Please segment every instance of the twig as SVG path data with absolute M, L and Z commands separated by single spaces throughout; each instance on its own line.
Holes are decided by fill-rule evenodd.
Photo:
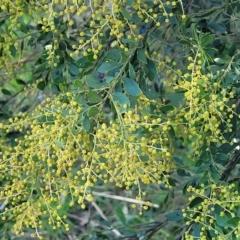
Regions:
M 91 202 L 92 206 L 94 207 L 101 217 L 107 221 L 108 221 L 107 217 L 106 217 L 100 208 L 96 203 L 97 202 L 92 201 L 88 201 Z M 123 236 L 119 231 L 111 226 L 110 227 L 110 228 L 115 235 L 118 236 L 118 237 Z
M 149 203 L 151 204 L 144 202 L 146 201 L 142 201 L 130 198 L 120 196 L 112 195 L 105 193 L 96 192 L 92 192 L 93 195 L 98 196 L 109 198 L 122 201 L 128 202 L 145 205 L 148 205 L 155 208 L 159 208 L 159 205 L 157 204 Z

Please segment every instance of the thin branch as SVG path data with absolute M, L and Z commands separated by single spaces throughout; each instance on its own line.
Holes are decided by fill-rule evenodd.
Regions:
M 148 205 L 155 208 L 159 208 L 159 205 L 158 204 L 154 204 L 150 203 L 152 204 L 147 203 L 144 201 L 142 201 L 130 198 L 120 196 L 112 195 L 105 193 L 96 192 L 92 192 L 93 195 L 98 196 L 104 197 L 108 198 L 122 201 L 129 202 L 137 204 Z
M 92 201 L 92 202 L 90 201 L 93 207 L 94 207 L 101 217 L 107 221 L 108 221 L 107 217 L 106 217 L 100 208 L 96 203 L 97 202 Z M 117 237 L 123 236 L 119 231 L 111 226 L 110 225 L 110 230 L 117 236 L 119 236 Z

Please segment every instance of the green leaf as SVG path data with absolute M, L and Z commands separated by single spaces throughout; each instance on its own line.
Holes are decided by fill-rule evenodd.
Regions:
M 16 79 L 16 82 L 21 85 L 26 85 L 26 84 L 23 80 L 19 79 Z
M 32 18 L 30 15 L 25 13 L 22 17 L 22 20 L 25 25 L 28 25 L 30 22 Z
M 213 29 L 213 30 L 221 33 L 225 34 L 228 32 L 223 28 L 224 27 L 218 24 L 213 22 L 209 22 L 208 25 L 209 27 Z
M 87 95 L 88 99 L 89 102 L 92 103 L 97 103 L 103 100 L 102 99 L 95 91 L 89 91 Z
M 84 79 L 89 87 L 93 88 L 98 89 L 108 86 L 108 84 L 104 82 L 100 82 L 100 79 L 94 76 L 90 75 L 86 75 L 85 74 Z
M 91 126 L 89 118 L 86 116 L 85 115 L 83 122 L 83 127 L 86 132 L 89 132 Z
M 128 6 L 132 6 L 134 2 L 134 0 L 126 0 L 126 5 Z
M 115 79 L 116 78 L 112 76 L 109 76 L 105 77 L 106 84 L 107 83 L 109 83 Z
M 143 155 L 145 156 L 141 156 L 139 157 L 141 161 L 146 162 L 149 160 L 149 156 L 147 155 Z
M 240 112 L 240 104 L 238 104 L 236 110 L 236 112 L 239 116 Z
M 109 72 L 109 71 L 121 66 L 122 64 L 115 62 L 106 62 L 102 64 L 97 70 L 98 72 L 103 73 Z
M 55 142 L 56 144 L 59 148 L 63 148 L 63 144 L 60 140 L 56 140 Z
M 190 45 L 191 46 L 192 45 L 191 41 L 190 41 L 187 39 L 179 39 L 179 43 L 183 44 L 184 45 Z
M 46 86 L 46 82 L 44 81 L 42 81 L 37 84 L 37 88 L 42 91 L 44 90 Z
M 204 200 L 204 199 L 200 197 L 197 197 L 193 199 L 189 205 L 190 208 L 192 208 L 196 206 L 196 205 L 200 205 Z
M 108 51 L 106 57 L 107 59 L 115 61 L 119 61 L 121 58 L 121 54 L 120 50 L 116 49 L 111 49 L 113 50 Z
M 99 109 L 96 107 L 91 107 L 88 112 L 88 114 L 89 118 L 94 117 L 99 113 Z
M 238 146 L 239 146 L 239 143 L 236 143 L 231 145 L 228 143 L 224 143 L 226 144 L 222 144 L 219 148 L 219 150 L 221 150 L 223 152 L 228 153 L 232 151 L 232 150 Z M 239 115 L 240 113 L 240 112 L 238 113 Z
M 127 12 L 125 8 L 121 6 L 121 12 L 123 16 L 126 20 L 130 20 L 131 18 L 130 14 Z
M 123 77 L 122 80 L 123 80 L 123 84 L 125 89 L 128 94 L 133 96 L 137 96 L 141 94 L 141 88 L 140 90 L 139 86 L 136 81 L 133 80 L 129 78 Z
M 88 104 L 82 99 L 81 95 L 79 95 L 75 97 L 75 101 L 81 106 L 88 107 Z
M 59 86 L 60 91 L 64 92 L 66 89 L 66 88 L 63 83 L 60 83 Z
M 147 74 L 149 79 L 152 81 L 157 75 L 157 71 L 155 62 L 149 59 L 147 59 L 147 64 L 145 68 L 147 71 L 145 71 L 149 74 Z
M 47 43 L 48 43 L 52 41 L 54 36 L 52 31 L 49 31 L 46 35 L 44 39 L 46 44 Z
M 78 80 L 77 79 L 74 83 L 74 86 L 78 88 L 83 89 L 84 87 L 84 85 L 82 81 Z
M 121 39 L 122 43 L 124 44 L 128 44 L 129 48 L 130 49 L 135 47 L 138 43 L 136 39 L 132 40 L 134 39 L 122 38 Z M 126 54 L 125 52 L 124 56 Z M 129 51 L 128 54 L 130 53 Z
M 160 107 L 160 111 L 165 113 L 166 112 L 171 111 L 175 109 L 173 106 L 169 105 L 164 105 L 166 106 Z
M 177 212 L 173 212 L 166 215 L 164 216 L 168 219 L 166 220 L 173 221 L 178 221 L 183 219 L 183 215 L 181 211 L 175 211 Z
M 177 174 L 182 177 L 188 176 L 189 178 L 190 174 L 183 169 L 179 169 L 181 168 L 177 169 Z
M 112 92 L 113 101 L 114 101 L 120 104 L 121 105 L 128 104 L 126 105 L 130 106 L 130 101 L 128 97 L 124 94 L 120 92 L 114 92 L 113 94 Z
M 4 95 L 11 95 L 11 92 L 10 91 L 6 89 L 3 89 L 1 90 Z
M 40 42 L 45 39 L 46 33 L 47 32 L 42 31 L 37 39 L 37 42 Z M 35 41 L 32 39 L 31 46 L 33 46 Z M 39 25 L 40 25 L 40 24 L 39 23 Z
M 220 176 L 220 175 L 216 167 L 212 165 L 211 164 L 209 169 L 212 179 L 217 180 L 219 180 Z
M 204 162 L 204 165 L 200 167 L 197 168 L 195 172 L 197 174 L 201 174 L 199 173 L 204 174 L 202 173 L 208 169 L 210 164 L 212 164 L 210 162 L 206 162 L 205 164 Z M 196 165 L 198 164 L 197 162 Z
M 41 73 L 45 71 L 46 71 L 47 67 L 47 62 L 42 63 L 44 64 L 39 65 L 35 71 L 33 72 L 36 73 Z
M 239 69 L 235 67 L 235 72 L 239 77 L 240 75 L 240 70 Z
M 207 11 L 200 11 L 200 12 L 195 14 L 195 17 L 199 18 L 203 18 L 209 16 L 213 13 L 217 11 L 218 9 L 219 8 L 215 8 L 211 9 Z
M 11 45 L 9 49 L 11 53 L 12 56 L 15 57 L 16 57 L 16 49 L 14 45 Z
M 65 51 L 67 47 L 64 41 L 60 41 L 59 44 L 59 49 L 63 51 Z
M 182 166 L 183 166 L 183 163 L 181 159 L 177 157 L 173 157 L 173 162 L 174 160 L 175 164 Z
M 237 226 L 240 222 L 240 218 L 238 217 L 234 217 L 232 218 L 226 222 L 230 225 Z
M 169 194 L 167 194 L 164 198 L 164 199 L 163 203 L 166 204 L 167 203 L 169 198 Z
M 57 94 L 58 93 L 58 89 L 56 85 L 53 83 L 50 84 L 51 90 L 52 95 L 53 94 Z
M 194 224 L 193 227 L 193 234 L 196 240 L 198 238 L 199 240 L 200 234 L 201 230 L 200 232 L 200 226 L 196 224 Z
M 229 49 L 228 53 L 230 57 L 234 56 L 234 55 L 236 51 L 236 43 L 233 43 L 231 47 Z
M 204 47 L 213 42 L 213 41 L 215 37 L 215 35 L 213 34 L 206 34 L 202 36 L 201 41 L 201 45 Z
M 27 26 L 25 24 L 21 24 L 20 29 L 23 33 L 27 34 L 28 33 L 28 29 Z M 22 41 L 22 45 L 24 41 Z M 20 49 L 23 50 L 23 49 Z M 22 48 L 22 47 L 21 47 Z
M 148 98 L 151 100 L 159 98 L 159 94 L 155 91 L 151 90 L 153 89 L 148 90 L 144 90 L 143 88 L 143 94 Z
M 221 154 L 217 154 L 217 157 L 218 159 L 223 161 L 228 160 L 228 156 L 226 154 L 220 153 Z
M 171 140 L 175 140 L 176 136 L 174 129 L 171 125 L 167 128 L 171 128 L 168 130 L 168 135 Z
M 202 166 L 203 162 L 203 161 L 204 160 L 200 159 L 201 155 L 199 158 L 199 160 L 195 163 L 195 167 L 199 167 Z
M 147 64 L 147 59 L 144 49 L 138 49 L 137 52 L 137 56 L 140 61 L 146 64 Z
M 64 83 L 66 80 L 67 79 L 63 77 L 60 77 L 56 78 L 52 81 L 57 85 L 61 84 L 59 83 Z
M 80 73 L 78 67 L 75 65 L 71 63 L 68 64 L 68 69 L 71 74 L 75 76 L 79 74 Z
M 225 64 L 229 62 L 229 59 L 218 58 L 214 58 L 214 61 L 217 63 L 221 64 Z
M 52 79 L 55 83 L 59 83 L 58 80 L 62 75 L 62 71 L 64 67 L 64 65 L 62 64 L 56 68 L 52 68 L 51 71 L 51 75 Z
M 168 177 L 168 181 L 169 185 L 175 187 L 176 185 L 177 180 L 170 177 L 169 179 Z
M 223 217 L 217 214 L 215 214 L 215 218 L 218 225 L 222 227 L 225 227 L 227 224 L 226 217 Z
M 166 96 L 167 99 L 170 100 L 170 104 L 175 107 L 180 105 L 183 101 L 184 97 L 184 93 L 180 92 L 176 93 L 171 93 Z
M 135 79 L 136 78 L 136 74 L 134 69 L 131 63 L 129 62 L 128 68 L 129 72 L 129 76 L 131 79 Z
M 124 224 L 126 223 L 126 218 L 124 213 L 123 212 L 121 207 L 120 206 L 115 208 L 115 212 L 120 221 Z
M 135 107 L 138 103 L 138 97 L 136 96 L 130 96 L 129 95 L 130 103 L 131 108 L 135 108 Z

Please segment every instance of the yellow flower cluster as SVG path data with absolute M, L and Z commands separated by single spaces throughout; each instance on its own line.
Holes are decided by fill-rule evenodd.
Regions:
M 9 132 L 13 130 L 25 131 L 26 135 L 21 139 L 15 139 L 17 146 L 9 147 L 4 149 L 0 166 L 2 173 L 2 179 L 7 182 L 1 188 L 0 198 L 6 206 L 1 214 L 2 218 L 6 219 L 13 214 L 17 216 L 17 221 L 14 228 L 17 234 L 21 233 L 23 227 L 32 227 L 37 229 L 42 227 L 41 219 L 46 215 L 49 217 L 49 223 L 55 228 L 64 225 L 66 230 L 69 229 L 68 224 L 64 224 L 63 220 L 67 216 L 60 216 L 58 211 L 62 208 L 61 204 L 67 196 L 78 197 L 81 204 L 82 203 L 80 191 L 85 191 L 84 187 L 79 187 L 79 181 L 77 173 L 72 171 L 79 168 L 74 165 L 91 150 L 91 145 L 90 136 L 78 125 L 79 115 L 82 109 L 69 92 L 64 96 L 59 96 L 53 103 L 48 97 L 44 109 L 40 106 L 31 116 L 26 116 L 22 114 L 15 118 L 9 120 L 9 125 L 1 125 L 2 130 Z M 83 175 L 87 170 L 87 165 L 81 172 Z M 85 183 L 89 186 L 89 181 Z M 88 198 L 92 197 L 89 194 Z
M 236 108 L 236 104 L 230 102 L 234 97 L 234 92 L 228 89 L 221 88 L 220 82 L 213 80 L 211 74 L 202 74 L 202 64 L 201 55 L 199 52 L 193 60 L 192 56 L 188 58 L 189 63 L 188 68 L 189 72 L 185 73 L 174 87 L 175 91 L 184 90 L 184 101 L 181 103 L 183 107 L 172 112 L 171 116 L 176 119 L 175 123 L 184 127 L 179 128 L 179 132 L 183 136 L 187 134 L 188 139 L 192 140 L 191 146 L 194 150 L 196 155 L 200 155 L 199 149 L 205 144 L 209 145 L 211 143 L 226 143 L 227 141 L 223 135 L 232 131 L 233 126 L 231 120 L 235 115 L 234 109 Z M 220 128 L 224 126 L 224 131 Z M 203 134 L 199 134 L 200 131 Z
M 129 110 L 124 113 L 124 117 L 120 115 L 116 120 L 111 120 L 108 126 L 104 123 L 101 126 L 96 132 L 96 146 L 99 151 L 97 158 L 100 168 L 106 171 L 106 173 L 110 178 L 110 182 L 116 182 L 117 186 L 122 187 L 126 187 L 127 189 L 134 184 L 140 187 L 141 183 L 147 184 L 156 182 L 160 184 L 162 179 L 170 187 L 167 180 L 169 176 L 167 174 L 173 167 L 171 150 L 169 149 L 168 128 L 171 123 L 163 122 L 160 116 L 157 118 L 148 113 L 143 110 Z M 142 96 L 139 99 L 140 104 L 139 108 L 143 108 L 144 100 L 150 102 L 146 97 Z M 100 164 L 101 158 L 103 162 Z
M 6 183 L 1 187 L 0 199 L 4 200 L 6 207 L 1 215 L 3 219 L 7 219 L 12 213 L 18 215 L 18 220 L 14 230 L 19 234 L 23 227 L 29 227 L 42 228 L 41 218 L 45 215 L 49 214 L 49 223 L 55 228 L 64 225 L 67 231 L 68 227 L 64 222 L 65 217 L 58 213 L 66 196 L 73 198 L 70 207 L 76 202 L 85 208 L 84 199 L 93 200 L 90 190 L 99 179 L 105 183 L 113 182 L 118 186 L 127 189 L 138 189 L 137 200 L 142 200 L 146 193 L 141 188 L 142 184 L 158 183 L 170 188 L 169 180 L 169 173 L 174 167 L 172 159 L 172 152 L 168 132 L 170 128 L 171 122 L 166 120 L 164 114 L 161 118 L 160 112 L 161 104 L 142 95 L 138 99 L 138 103 L 134 109 L 127 109 L 122 115 L 117 108 L 118 117 L 102 124 L 98 123 L 95 127 L 95 134 L 91 134 L 85 131 L 83 125 L 83 118 L 84 110 L 77 100 L 79 94 L 69 93 L 58 95 L 53 101 L 48 97 L 44 106 L 39 106 L 30 117 L 22 114 L 10 120 L 8 125 L 1 125 L 2 131 L 9 132 L 15 130 L 25 133 L 24 137 L 15 139 L 16 146 L 5 148 L 3 152 L 0 168 Z M 156 109 L 151 114 L 151 104 L 156 104 Z
M 191 192 L 191 196 L 188 200 L 192 202 L 196 201 L 195 207 L 188 207 L 182 210 L 187 226 L 189 226 L 193 223 L 198 223 L 200 226 L 200 233 L 201 239 L 207 239 L 206 231 L 213 231 L 215 236 L 211 239 L 220 239 L 225 240 L 229 232 L 233 232 L 237 240 L 240 236 L 240 222 L 238 223 L 238 227 L 233 228 L 228 220 L 236 218 L 236 213 L 240 206 L 240 197 L 235 184 L 231 184 L 227 186 L 223 185 L 218 185 L 214 183 L 209 187 L 204 186 L 204 184 L 201 185 L 201 189 L 197 189 L 191 186 L 188 187 L 187 192 Z M 189 240 L 193 240 L 194 236 L 189 233 L 191 231 L 185 231 L 185 239 Z M 221 228 L 225 228 L 227 234 L 225 235 Z M 219 228 L 216 227 L 218 224 Z
M 92 1 L 88 3 L 82 0 L 63 1 L 59 0 L 50 1 L 46 0 L 36 1 L 29 1 L 29 3 L 23 0 L 12 1 L 2 0 L 0 8 L 3 11 L 8 11 L 10 15 L 9 20 L 5 25 L 7 31 L 3 31 L 1 35 L 4 40 L 2 44 L 5 58 L 0 62 L 0 66 L 8 72 L 10 72 L 10 65 L 6 66 L 12 53 L 9 49 L 13 44 L 20 57 L 25 53 L 18 51 L 23 39 L 27 38 L 28 24 L 37 24 L 38 32 L 42 37 L 46 33 L 50 33 L 44 38 L 53 39 L 45 48 L 47 52 L 49 65 L 57 67 L 60 56 L 58 50 L 62 48 L 68 48 L 71 58 L 80 54 L 85 56 L 92 55 L 94 59 L 98 59 L 101 54 L 104 44 L 110 40 L 111 46 L 107 47 L 117 46 L 127 51 L 129 50 L 124 34 L 127 33 L 127 38 L 139 40 L 143 37 L 144 32 L 139 33 L 139 28 L 142 22 L 148 23 L 153 21 L 156 26 L 160 26 L 159 20 L 162 15 L 167 23 L 174 15 L 170 9 L 176 6 L 177 1 L 153 1 L 149 6 L 149 2 L 136 0 L 132 2 L 115 0 L 111 1 Z M 68 43 L 66 46 L 66 41 L 70 41 L 69 37 L 74 38 L 74 43 Z M 70 29 L 66 32 L 63 28 L 64 23 Z M 136 23 L 132 23 L 131 18 L 136 18 Z M 110 38 L 106 35 L 108 30 Z M 72 48 L 68 46 L 70 44 Z

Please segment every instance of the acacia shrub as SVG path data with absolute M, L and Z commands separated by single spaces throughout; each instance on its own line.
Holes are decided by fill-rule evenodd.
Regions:
M 232 153 L 238 144 L 239 108 L 239 58 L 237 36 L 239 2 L 227 1 L 196 4 L 183 1 L 88 1 L 18 1 L 3 1 L 1 8 L 0 68 L 2 74 L 1 93 L 1 115 L 3 120 L 0 126 L 2 136 L 1 157 L 1 196 L 2 204 L 1 217 L 3 221 L 12 221 L 12 231 L 17 234 L 24 234 L 24 229 L 35 228 L 33 235 L 42 238 L 39 232 L 46 222 L 54 229 L 62 228 L 70 231 L 66 211 L 77 204 L 86 209 L 86 202 L 94 199 L 94 185 L 111 183 L 133 192 L 138 204 L 131 205 L 141 213 L 143 209 L 147 210 L 153 203 L 147 200 L 146 185 L 155 184 L 171 191 L 180 187 L 184 194 L 190 194 L 188 206 L 181 206 L 182 210 L 166 214 L 167 221 L 183 221 L 185 230 L 176 232 L 186 239 L 239 239 L 239 190 L 237 172 L 239 153 Z M 178 156 L 179 147 L 184 147 L 187 153 L 185 157 Z M 184 186 L 179 182 L 184 180 Z

